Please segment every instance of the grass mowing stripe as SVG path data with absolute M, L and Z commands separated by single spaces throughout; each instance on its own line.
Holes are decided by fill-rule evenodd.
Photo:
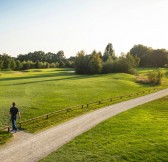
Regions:
M 107 98 L 118 96 L 125 95 L 139 91 L 150 87 L 150 85 L 142 85 L 135 83 L 135 76 L 127 74 L 120 73 L 116 74 L 92 75 L 75 75 L 72 71 L 72 69 L 34 69 L 22 72 L 10 71 L 1 71 L 0 80 L 1 93 L 0 98 L 1 103 L 0 106 L 0 112 L 1 116 L 0 121 L 0 127 L 4 126 L 9 124 L 9 119 L 8 112 L 12 102 L 15 101 L 20 110 L 22 116 L 22 120 L 24 120 L 39 116 L 44 114 L 63 109 L 73 106 L 77 105 L 86 104 L 90 102 L 95 101 L 101 100 Z M 84 112 L 76 112 L 72 113 L 74 114 L 59 116 L 59 120 L 63 121 L 83 113 Z M 43 124 L 39 122 L 36 126 L 31 126 L 28 128 L 30 132 L 42 129 Z M 162 85 L 156 87 L 160 88 L 164 88 L 168 86 L 166 78 Z M 56 123 L 53 119 L 47 121 L 48 122 L 46 126 L 50 126 Z M 144 70 L 138 70 L 143 72 L 144 75 L 149 69 L 145 71 Z M 108 105 L 109 104 L 102 104 L 101 107 Z
M 131 92 L 135 92 L 147 86 L 140 85 L 134 82 L 135 76 L 126 74 L 119 74 L 97 75 L 92 76 L 88 75 L 76 75 L 69 72 L 73 69 L 66 70 L 62 69 L 46 69 L 39 72 L 32 70 L 28 72 L 23 72 L 18 74 L 18 72 L 4 73 L 1 76 L 0 82 L 1 90 L 1 97 L 0 95 L 1 102 L 0 109 L 3 115 L 0 121 L 1 125 L 6 125 L 8 122 L 8 112 L 12 102 L 15 101 L 17 105 L 20 109 L 23 119 L 27 119 L 45 114 L 51 112 L 69 107 L 76 105 L 85 104 L 89 102 L 98 100 L 114 96 L 118 96 L 122 94 L 126 94 Z
M 101 161 L 156 161 L 168 161 L 168 111 L 168 96 L 161 99 L 142 105 L 128 111 L 122 113 L 100 124 L 91 130 L 76 138 L 72 141 L 62 147 L 55 152 L 50 155 L 42 160 L 40 162 L 48 162 L 61 161 L 65 162 L 84 161 L 90 161 L 94 162 Z

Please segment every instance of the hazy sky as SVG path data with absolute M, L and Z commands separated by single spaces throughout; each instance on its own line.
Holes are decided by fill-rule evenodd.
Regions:
M 141 44 L 155 48 L 168 48 L 168 0 L 0 0 L 0 54 L 6 53 L 12 56 L 16 56 L 19 54 L 25 54 L 29 52 L 33 52 L 39 50 L 46 52 L 52 52 L 56 53 L 60 50 L 64 51 L 66 57 L 73 56 L 80 50 L 84 50 L 88 53 L 90 53 L 95 49 L 98 51 L 104 52 L 105 47 L 108 43 L 112 43 L 116 54 L 120 54 L 122 52 L 126 53 L 136 44 Z

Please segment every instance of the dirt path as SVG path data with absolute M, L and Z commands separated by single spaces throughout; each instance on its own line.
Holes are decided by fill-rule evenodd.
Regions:
M 46 156 L 77 136 L 88 130 L 92 128 L 96 125 L 109 118 L 121 112 L 125 111 L 134 107 L 168 95 L 168 89 L 166 89 L 158 92 L 141 97 L 134 99 L 133 99 L 97 110 L 93 112 L 77 117 L 67 122 L 61 124 L 57 126 L 51 128 L 47 130 L 34 135 L 28 134 L 23 132 L 19 132 L 14 134 L 14 139 L 11 141 L 6 145 L 2 147 L 0 147 L 0 162 L 34 162 L 39 160 Z

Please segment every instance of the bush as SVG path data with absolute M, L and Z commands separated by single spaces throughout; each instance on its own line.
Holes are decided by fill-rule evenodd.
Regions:
M 138 71 L 134 68 L 130 69 L 128 71 L 129 74 L 137 75 L 136 76 L 138 75 Z
M 168 78 L 168 71 L 166 71 L 164 75 L 166 75 L 164 76 Z
M 148 79 L 150 83 L 157 84 L 161 84 L 161 81 L 163 77 L 163 73 L 159 70 L 158 71 L 154 70 L 156 71 L 152 71 L 147 74 Z

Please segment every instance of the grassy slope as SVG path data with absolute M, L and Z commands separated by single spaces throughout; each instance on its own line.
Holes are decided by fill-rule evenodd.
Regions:
M 85 104 L 92 101 L 95 101 L 116 96 L 124 95 L 129 93 L 133 93 L 146 88 L 150 86 L 146 85 L 142 85 L 135 83 L 135 76 L 126 74 L 118 74 L 96 75 L 76 75 L 70 71 L 73 69 L 46 69 L 40 70 L 34 69 L 26 72 L 0 71 L 0 88 L 1 86 L 0 97 L 1 103 L 0 108 L 0 112 L 1 116 L 0 121 L 0 127 L 9 124 L 9 119 L 8 112 L 12 102 L 15 101 L 20 109 L 22 116 L 22 120 L 28 119 L 34 117 L 44 114 L 76 105 Z M 24 124 L 24 128 L 32 132 L 40 130 L 73 117 L 89 111 L 90 107 L 86 109 L 63 114 L 57 116 L 57 118 L 51 118 L 37 122 L 30 124 L 32 125 L 25 126 Z M 144 74 L 150 69 L 139 69 L 139 72 Z M 165 88 L 168 82 L 165 80 L 162 86 L 158 86 L 158 88 Z M 2 134 L 0 136 L 2 138 L 7 136 Z M 101 107 L 106 106 L 102 104 Z
M 55 161 L 64 162 L 85 161 L 89 162 L 106 161 L 161 161 L 168 161 L 168 101 L 168 95 L 167 97 L 139 106 L 126 112 L 124 112 L 104 122 L 93 129 L 85 133 L 61 148 L 41 161 L 44 162 L 50 162 Z
M 8 123 L 8 112 L 12 102 L 15 101 L 20 110 L 22 114 L 22 118 L 26 119 L 41 115 L 50 112 L 81 104 L 85 104 L 88 102 L 94 101 L 114 96 L 117 96 L 140 90 L 146 87 L 135 83 L 135 76 L 130 75 L 126 74 L 119 74 L 97 75 L 91 76 L 87 75 L 83 76 L 74 74 L 69 71 L 65 71 L 62 69 L 49 69 L 45 70 L 31 70 L 28 72 L 1 72 L 1 77 L 0 81 L 1 93 L 0 97 L 1 103 L 0 108 L 2 116 L 0 119 L 0 126 Z

